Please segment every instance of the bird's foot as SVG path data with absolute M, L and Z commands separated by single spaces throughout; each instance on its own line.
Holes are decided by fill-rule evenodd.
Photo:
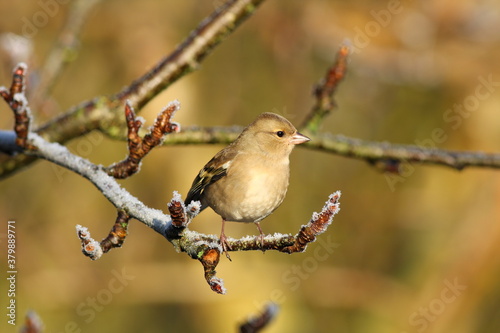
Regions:
M 230 246 L 224 233 L 223 232 L 220 236 L 220 244 L 222 248 L 223 252 L 227 258 L 228 259 L 231 261 L 232 261 L 228 252 L 228 250 L 232 250 L 231 246 Z
M 260 226 L 260 223 L 257 222 L 256 225 L 260 233 L 260 234 L 257 241 L 258 242 L 260 246 L 262 251 L 265 252 L 264 245 L 264 238 L 265 236 Z
M 261 250 L 264 252 L 265 252 L 264 245 L 264 234 L 260 234 L 258 237 L 257 235 L 258 239 L 257 241 L 260 246 Z

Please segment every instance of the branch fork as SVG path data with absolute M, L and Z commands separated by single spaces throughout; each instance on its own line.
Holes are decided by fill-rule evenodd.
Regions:
M 126 159 L 122 161 L 112 165 L 106 169 L 109 175 L 119 179 L 123 179 L 129 177 L 138 172 L 143 158 L 155 147 L 162 143 L 165 135 L 171 133 L 176 133 L 180 132 L 180 124 L 170 121 L 176 111 L 180 109 L 180 103 L 176 100 L 167 105 L 158 116 L 154 124 L 150 129 L 150 132 L 142 138 L 137 134 L 145 121 L 141 117 L 136 117 L 135 113 L 130 101 L 126 101 L 125 108 L 125 114 L 128 131 L 128 147 L 129 153 Z

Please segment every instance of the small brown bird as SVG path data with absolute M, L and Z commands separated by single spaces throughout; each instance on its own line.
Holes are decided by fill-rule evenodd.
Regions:
M 226 221 L 242 222 L 254 222 L 258 226 L 262 243 L 264 235 L 260 226 L 259 222 L 273 212 L 283 202 L 289 183 L 289 156 L 295 145 L 309 141 L 309 138 L 297 132 L 296 128 L 286 118 L 273 113 L 262 113 L 254 122 L 247 126 L 235 141 L 215 155 L 203 168 L 193 182 L 185 201 L 186 205 L 194 201 L 200 201 L 202 210 L 207 207 L 211 207 L 214 211 L 222 217 L 222 228 L 220 238 L 221 245 L 228 258 L 227 249 L 229 248 L 224 231 L 224 225 Z

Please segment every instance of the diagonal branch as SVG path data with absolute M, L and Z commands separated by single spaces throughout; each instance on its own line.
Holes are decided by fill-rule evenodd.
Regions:
M 160 92 L 182 76 L 199 68 L 199 64 L 218 45 L 226 38 L 242 23 L 251 15 L 264 0 L 229 0 L 219 7 L 210 15 L 201 22 L 196 29 L 191 32 L 184 42 L 183 42 L 168 56 L 159 62 L 156 66 L 117 95 L 119 99 L 129 99 L 136 108 L 140 108 L 146 104 Z
M 35 132 L 52 142 L 64 143 L 94 130 L 99 129 L 106 133 L 113 133 L 124 128 L 121 113 L 123 102 L 128 99 L 135 108 L 139 110 L 162 91 L 185 75 L 199 68 L 199 64 L 226 38 L 232 34 L 246 19 L 250 17 L 264 0 L 229 0 L 204 19 L 177 48 L 149 71 L 121 91 L 111 96 L 100 96 L 75 106 L 60 116 L 47 122 L 38 128 Z M 0 177 L 5 177 L 21 167 L 33 162 L 35 158 L 24 155 L 10 156 L 0 156 Z

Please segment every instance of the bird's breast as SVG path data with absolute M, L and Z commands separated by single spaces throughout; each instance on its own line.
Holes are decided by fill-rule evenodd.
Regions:
M 227 176 L 206 189 L 212 193 L 206 197 L 211 199 L 205 203 L 210 207 L 227 221 L 246 222 L 257 222 L 263 219 L 273 212 L 282 202 L 285 196 L 288 186 L 289 176 L 289 170 L 288 163 L 274 164 L 271 169 L 266 165 L 261 165 L 248 169 L 233 168 L 229 170 Z

